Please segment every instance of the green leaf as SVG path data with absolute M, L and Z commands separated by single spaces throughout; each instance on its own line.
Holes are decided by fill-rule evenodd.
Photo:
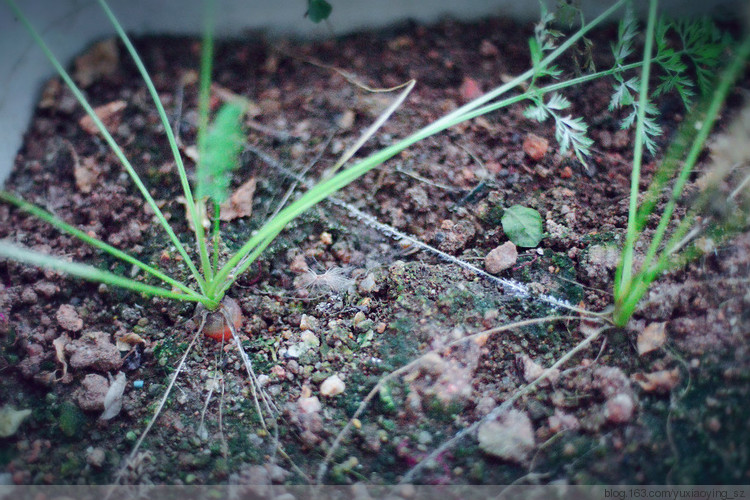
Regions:
M 626 9 L 624 17 L 620 20 L 618 31 L 618 37 L 616 45 L 612 45 L 612 51 L 616 62 L 616 66 L 622 66 L 625 60 L 633 51 L 633 42 L 638 33 L 638 28 L 637 21 L 633 13 L 632 5 L 629 4 Z
M 552 110 L 560 110 L 567 109 L 571 105 L 570 101 L 559 93 L 553 93 L 550 98 L 547 104 L 547 107 Z
M 519 205 L 514 205 L 504 211 L 501 221 L 503 230 L 512 242 L 518 246 L 525 247 L 536 247 L 543 238 L 543 231 L 542 218 L 540 214 L 537 210 Z
M 231 178 L 231 173 L 239 164 L 238 159 L 243 147 L 242 117 L 246 108 L 245 103 L 240 101 L 225 104 L 219 111 L 200 145 L 197 173 L 197 199 L 208 197 L 220 204 L 228 198 L 227 192 Z
M 308 8 L 307 15 L 312 22 L 318 23 L 328 18 L 332 11 L 332 7 L 327 1 L 323 0 L 308 0 Z
M 524 112 L 524 116 L 529 119 L 535 120 L 539 122 L 544 122 L 549 115 L 544 105 L 542 104 L 537 104 L 535 105 L 530 105 Z

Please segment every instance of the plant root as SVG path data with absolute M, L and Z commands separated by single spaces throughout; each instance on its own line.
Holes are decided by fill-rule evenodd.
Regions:
M 428 355 L 435 352 L 446 350 L 452 347 L 468 341 L 476 341 L 485 339 L 491 335 L 510 330 L 530 325 L 561 320 L 570 320 L 581 319 L 577 316 L 550 316 L 546 317 L 525 320 L 508 324 L 471 334 L 449 343 L 437 349 L 432 349 L 400 368 L 381 378 L 375 386 L 364 398 L 351 418 L 335 438 L 319 467 L 316 476 L 316 485 L 322 485 L 328 466 L 341 443 L 353 426 L 356 419 L 361 415 L 375 395 L 392 379 L 419 367 L 423 359 Z M 551 373 L 554 368 L 558 366 L 558 362 L 546 371 L 526 388 L 531 388 L 532 384 L 536 384 Z M 590 336 L 586 345 L 593 340 Z M 438 455 L 434 452 L 430 457 Z M 569 352 L 566 356 L 573 356 Z
M 240 328 L 244 319 L 240 308 L 236 301 L 229 297 L 224 297 L 218 310 L 210 312 L 200 303 L 196 309 L 196 316 L 201 315 L 204 323 L 201 329 L 204 335 L 217 341 L 224 341 L 232 338 L 232 333 L 229 324 L 231 323 L 235 329 Z
M 518 399 L 532 390 L 541 382 L 546 379 L 579 352 L 594 342 L 609 325 L 605 325 L 596 329 L 583 340 L 561 357 L 534 380 L 518 389 L 513 395 L 497 406 L 484 417 L 476 422 L 458 432 L 450 439 L 446 441 L 431 452 L 405 474 L 398 484 L 408 484 L 412 482 L 417 474 L 430 463 L 457 444 L 463 438 L 476 432 L 481 424 L 493 420 L 503 413 L 509 410 Z
M 133 461 L 143 441 L 153 426 L 164 406 L 182 368 L 184 363 L 197 340 L 206 322 L 203 321 L 191 340 L 171 378 L 170 382 L 163 395 L 154 413 L 154 415 L 140 436 L 128 457 L 118 471 L 113 482 L 113 487 L 120 483 L 129 463 Z M 114 487 L 108 491 L 105 500 L 107 500 L 114 491 Z

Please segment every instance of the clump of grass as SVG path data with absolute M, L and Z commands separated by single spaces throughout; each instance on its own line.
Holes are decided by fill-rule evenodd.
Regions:
M 628 62 L 638 30 L 632 15 L 626 15 L 620 25 L 618 40 L 614 47 L 615 62 L 612 67 L 557 82 L 562 73 L 553 63 L 567 50 L 584 41 L 587 33 L 629 2 L 618 0 L 588 24 L 584 23 L 565 40 L 550 27 L 552 20 L 546 10 L 529 43 L 532 68 L 392 145 L 348 166 L 356 151 L 348 149 L 343 159 L 330 169 L 331 175 L 310 186 L 306 193 L 277 212 L 233 254 L 222 262 L 218 249 L 220 204 L 225 199 L 231 173 L 237 164 L 242 138 L 243 102 L 229 103 L 218 112 L 210 125 L 208 106 L 212 53 L 212 21 L 208 15 L 202 54 L 197 186 L 191 186 L 168 119 L 149 76 L 135 49 L 104 0 L 98 0 L 135 62 L 159 112 L 173 155 L 194 231 L 195 247 L 191 252 L 180 241 L 134 169 L 82 93 L 13 0 L 6 0 L 86 111 L 143 196 L 191 272 L 188 277 L 175 278 L 87 234 L 55 216 L 8 193 L 0 193 L 0 198 L 101 250 L 138 267 L 162 283 L 159 287 L 89 266 L 30 251 L 5 241 L 0 242 L 0 256 L 37 266 L 56 269 L 81 278 L 129 289 L 147 295 L 200 303 L 209 310 L 216 310 L 234 283 L 293 219 L 413 144 L 460 123 L 520 102 L 530 102 L 525 116 L 538 121 L 552 119 L 561 152 L 569 150 L 584 163 L 592 145 L 584 119 L 568 113 L 572 104 L 560 91 L 608 76 L 616 80 L 610 106 L 613 111 L 626 107 L 630 111 L 621 123 L 625 129 L 636 124 L 632 184 L 628 231 L 621 264 L 616 277 L 614 323 L 620 326 L 626 324 L 641 297 L 660 273 L 674 265 L 671 259 L 675 248 L 689 230 L 694 214 L 685 217 L 666 244 L 662 245 L 673 212 L 726 96 L 750 53 L 749 39 L 737 46 L 733 58 L 715 87 L 709 76 L 719 65 L 719 56 L 727 40 L 718 36 L 713 26 L 703 21 L 677 23 L 657 19 L 656 2 L 652 0 L 646 32 L 646 50 L 642 59 Z M 644 146 L 655 153 L 660 133 L 650 96 L 675 90 L 688 107 L 698 92 L 712 96 L 694 115 L 679 144 L 673 147 L 641 206 L 637 204 L 639 178 Z M 689 151 L 664 212 L 641 269 L 633 271 L 634 245 L 650 214 L 655 210 L 657 196 L 677 169 L 679 153 Z M 273 405 L 262 392 L 253 393 L 258 413 L 273 413 Z M 655 65 L 662 69 L 662 80 L 655 92 L 649 94 L 650 70 Z M 382 123 L 406 97 L 414 84 L 410 84 L 376 124 Z M 679 50 L 663 42 L 671 31 L 682 41 Z M 557 366 L 594 340 L 593 335 L 553 366 Z M 240 346 L 240 352 L 250 379 L 256 379 L 250 362 Z M 226 318 L 238 347 L 240 342 L 230 318 Z M 376 131 L 370 128 L 356 144 L 360 145 Z M 213 208 L 212 222 L 204 217 L 206 205 Z M 326 273 L 310 278 L 314 286 Z M 569 307 L 561 301 L 548 300 L 555 306 Z M 319 472 L 319 480 L 324 479 L 326 462 Z M 689 77 L 690 69 L 697 75 L 695 85 Z M 519 88 L 525 89 L 509 98 L 505 96 Z M 629 76 L 640 68 L 641 76 Z M 375 396 L 373 391 L 362 404 Z M 655 38 L 657 51 L 652 54 Z M 324 12 L 314 15 L 326 18 Z
M 676 88 L 684 102 L 692 98 L 692 81 L 686 76 L 684 68 L 662 38 L 665 24 L 656 18 L 657 0 L 651 0 L 643 59 L 643 73 L 639 81 L 637 102 L 628 92 L 629 85 L 621 82 L 621 87 L 634 107 L 636 126 L 627 233 L 615 279 L 613 320 L 616 326 L 624 326 L 636 310 L 638 303 L 653 282 L 664 272 L 681 266 L 700 253 L 695 244 L 685 247 L 683 239 L 695 225 L 697 217 L 705 206 L 707 195 L 688 208 L 686 214 L 673 226 L 673 214 L 697 163 L 729 92 L 744 68 L 750 52 L 750 36 L 746 36 L 740 43 L 733 47 L 731 58 L 718 78 L 714 80 L 696 63 L 697 84 L 706 96 L 693 110 L 689 118 L 665 156 L 646 193 L 642 203 L 638 204 L 640 176 L 644 145 L 650 149 L 654 147 L 651 138 L 654 128 L 648 115 L 654 107 L 649 103 L 649 78 L 654 40 L 657 46 L 657 58 L 666 51 L 669 57 L 668 74 L 652 94 L 659 95 L 667 88 Z M 693 61 L 715 60 L 711 67 L 717 66 L 720 54 L 719 46 L 714 43 L 721 37 L 710 24 L 700 21 L 692 24 L 682 23 L 676 24 L 679 35 L 686 45 L 694 48 Z M 656 213 L 660 218 L 654 234 L 646 239 L 647 250 L 640 268 L 634 271 L 635 247 L 650 217 Z M 671 179 L 674 183 L 659 214 L 657 201 Z M 715 225 L 723 239 L 736 232 Z M 667 239 L 670 226 L 674 229 Z
M 237 166 L 242 136 L 243 102 L 227 103 L 217 114 L 209 127 L 208 99 L 213 52 L 212 15 L 208 14 L 202 54 L 198 144 L 199 154 L 196 197 L 188 179 L 183 161 L 163 107 L 148 73 L 128 37 L 104 0 L 97 0 L 133 59 L 151 95 L 164 127 L 177 168 L 189 215 L 193 222 L 195 248 L 192 253 L 181 242 L 119 146 L 98 117 L 82 93 L 13 0 L 5 1 L 26 26 L 34 39 L 91 118 L 107 143 L 124 167 L 190 270 L 190 278 L 174 278 L 98 240 L 84 235 L 75 228 L 39 208 L 26 203 L 9 193 L 2 193 L 2 199 L 45 220 L 60 230 L 71 234 L 117 258 L 137 266 L 171 288 L 148 284 L 92 267 L 33 252 L 5 241 L 0 242 L 0 256 L 38 266 L 52 268 L 86 279 L 115 285 L 148 295 L 202 303 L 208 310 L 216 310 L 233 284 L 287 225 L 302 213 L 416 142 L 465 121 L 522 101 L 531 101 L 526 115 L 540 121 L 552 117 L 561 150 L 571 149 L 584 162 L 592 141 L 586 137 L 587 126 L 581 118 L 562 114 L 571 104 L 559 91 L 602 77 L 613 76 L 621 81 L 620 94 L 625 95 L 632 79 L 625 80 L 626 73 L 644 65 L 643 61 L 625 63 L 632 31 L 630 20 L 623 26 L 617 52 L 620 56 L 612 68 L 543 86 L 539 82 L 559 77 L 560 71 L 553 64 L 564 52 L 586 38 L 586 34 L 628 2 L 619 0 L 588 24 L 584 23 L 565 41 L 557 45 L 557 34 L 549 28 L 550 17 L 546 14 L 529 43 L 532 56 L 532 68 L 515 78 L 439 119 L 406 138 L 346 167 L 342 166 L 355 155 L 355 150 L 347 150 L 342 160 L 329 170 L 332 174 L 312 187 L 303 195 L 279 211 L 232 255 L 221 263 L 218 249 L 220 204 L 225 198 L 231 172 Z M 665 50 L 655 58 L 658 63 L 686 55 L 692 57 L 695 35 L 686 36 L 689 41 L 680 53 Z M 397 100 L 376 123 L 375 128 L 384 122 L 411 90 L 413 83 L 404 89 Z M 203 225 L 206 205 L 213 207 L 213 231 Z M 669 84 L 687 97 L 686 84 L 681 80 Z M 524 92 L 505 98 L 500 97 L 523 85 L 529 85 Z M 376 131 L 373 126 L 357 142 L 357 148 Z M 694 57 L 697 66 L 707 65 L 707 58 Z M 637 135 L 642 139 L 649 136 L 649 128 Z M 212 256 L 208 249 L 211 239 L 214 243 Z M 682 31 L 689 34 L 695 31 L 688 26 Z M 663 24 L 665 32 L 672 24 Z M 617 102 L 629 102 L 624 96 Z M 645 112 L 646 106 L 643 102 L 640 109 Z

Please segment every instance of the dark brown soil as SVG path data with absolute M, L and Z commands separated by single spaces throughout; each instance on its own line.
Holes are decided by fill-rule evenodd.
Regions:
M 334 457 L 325 482 L 393 483 L 435 447 L 487 413 L 525 384 L 524 366 L 550 365 L 583 339 L 575 321 L 536 325 L 443 350 L 450 341 L 510 321 L 553 313 L 543 302 L 506 295 L 500 287 L 425 252 L 413 252 L 331 205 L 321 204 L 294 222 L 230 292 L 244 310 L 243 343 L 278 410 L 279 443 L 299 469 L 275 453 L 274 440 L 260 427 L 246 374 L 235 348 L 206 339 L 190 354 L 165 409 L 124 479 L 129 482 L 181 483 L 274 482 L 303 483 L 313 478 L 331 442 L 378 379 L 432 349 L 439 349 L 420 368 L 392 382 L 376 397 Z M 534 445 L 521 459 L 500 459 L 482 450 L 474 437 L 465 439 L 418 476 L 419 483 L 507 484 L 516 481 L 591 483 L 746 483 L 750 480 L 750 386 L 749 321 L 750 232 L 658 280 L 626 330 L 613 330 L 566 366 L 560 377 L 520 399 L 515 407 L 530 419 Z M 607 110 L 612 82 L 605 79 L 566 92 L 574 115 L 585 117 L 595 144 L 588 171 L 571 154 L 557 154 L 553 126 L 526 120 L 521 106 L 509 107 L 421 142 L 345 189 L 339 196 L 379 220 L 483 269 L 484 255 L 507 240 L 498 222 L 503 209 L 518 203 L 539 210 L 548 233 L 537 249 L 520 250 L 516 266 L 500 274 L 596 312 L 610 304 L 614 266 L 626 226 L 632 133 L 619 131 L 618 115 Z M 9 262 L 1 262 L 0 401 L 33 412 L 14 435 L 0 439 L 0 469 L 15 483 L 110 483 L 145 426 L 196 329 L 192 306 L 153 299 Z M 260 109 L 248 130 L 248 144 L 298 171 L 321 155 L 306 176 L 316 179 L 377 115 L 389 99 L 363 90 L 311 60 L 342 68 L 370 87 L 389 87 L 415 78 L 418 84 L 405 103 L 359 154 L 363 156 L 420 128 L 466 101 L 474 83 L 484 92 L 528 67 L 527 39 L 531 28 L 496 19 L 469 25 L 447 21 L 432 27 L 412 26 L 315 43 L 264 43 L 256 36 L 217 45 L 215 80 L 220 87 L 252 99 Z M 67 91 L 52 87 L 53 103 L 38 110 L 6 189 L 176 276 L 187 276 L 186 268 L 102 139 L 84 131 L 77 122 L 84 115 Z M 193 246 L 179 197 L 179 183 L 156 112 L 135 69 L 123 53 L 118 71 L 89 85 L 85 92 L 94 105 L 126 101 L 113 133 L 188 246 Z M 107 374 L 101 365 L 69 369 L 64 378 L 52 342 L 66 334 L 73 341 L 98 330 L 112 340 L 132 332 L 146 340 L 122 364 L 128 381 L 121 413 L 109 422 L 97 422 L 100 411 L 82 409 L 82 379 L 93 373 Z M 168 112 L 178 119 L 183 144 L 195 144 L 197 86 L 187 77 L 197 69 L 200 46 L 195 40 L 164 38 L 136 42 Z M 131 269 L 7 205 L 1 205 L 0 236 L 33 248 L 133 276 Z M 252 217 L 221 224 L 225 246 L 233 250 L 275 209 L 290 183 L 275 167 L 246 151 L 232 187 L 257 179 Z M 303 260 L 318 274 L 335 265 L 354 282 L 344 289 L 298 288 Z M 640 357 L 635 347 L 638 334 L 653 322 L 666 322 L 667 343 Z M 678 97 L 660 101 L 663 148 L 683 119 Z M 664 369 L 679 375 L 664 391 L 646 390 L 635 380 Z M 610 66 L 609 44 L 616 32 L 610 27 L 593 35 L 597 66 Z M 606 407 L 614 392 L 628 395 L 636 409 L 618 421 Z M 540 161 L 532 161 L 522 146 L 531 133 L 549 140 L 550 148 Z M 342 395 L 321 396 L 320 383 L 335 373 L 347 384 Z M 85 165 L 97 178 L 90 193 L 83 193 L 74 173 Z M 320 411 L 303 412 L 312 395 L 320 398 Z M 647 157 L 643 187 L 657 162 Z M 739 88 L 730 95 L 730 107 L 739 104 Z M 198 430 L 208 397 L 205 431 Z M 561 65 L 572 76 L 575 66 L 569 59 Z

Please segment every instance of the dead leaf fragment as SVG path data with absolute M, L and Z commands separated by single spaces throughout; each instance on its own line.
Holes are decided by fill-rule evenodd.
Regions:
M 182 150 L 185 155 L 195 163 L 197 164 L 199 160 L 199 156 L 198 149 L 196 145 L 189 145 L 184 147 L 183 145 Z
M 655 322 L 648 325 L 639 333 L 637 340 L 637 348 L 639 355 L 641 355 L 655 350 L 661 347 L 665 343 L 666 339 L 665 330 L 666 322 Z
M 124 100 L 119 100 L 94 108 L 94 112 L 108 130 L 115 128 L 119 124 L 122 110 L 128 105 Z M 94 135 L 98 133 L 99 131 L 93 120 L 89 115 L 86 115 L 79 120 L 79 124 L 87 133 Z
M 671 370 L 662 370 L 647 374 L 639 373 L 632 375 L 632 379 L 638 383 L 645 392 L 669 393 L 678 383 L 680 378 L 679 368 L 675 368 Z
M 141 337 L 135 333 L 130 332 L 115 339 L 117 348 L 121 351 L 130 351 L 135 345 L 140 344 L 144 344 L 147 342 Z
M 54 381 L 58 381 L 64 378 L 67 374 L 68 367 L 67 362 L 65 356 L 65 347 L 71 340 L 67 334 L 64 334 L 57 338 L 53 341 L 53 345 L 55 349 L 57 362 L 61 365 L 62 369 L 62 374 L 60 377 L 56 377 Z
M 220 220 L 225 221 L 230 221 L 239 218 L 250 216 L 252 212 L 253 199 L 256 186 L 256 182 L 253 177 L 239 187 L 231 196 L 229 200 L 221 204 Z
M 195 200 L 195 204 L 196 214 L 201 222 L 202 226 L 206 230 L 210 228 L 211 222 L 208 217 L 206 211 L 206 199 L 202 199 L 198 200 Z M 192 231 L 196 230 L 192 219 L 188 203 L 184 196 L 179 196 L 174 199 L 185 207 L 185 217 Z
M 58 78 L 52 78 L 44 86 L 38 107 L 41 109 L 50 109 L 56 107 L 58 103 L 60 95 L 62 92 L 62 84 Z
M 117 69 L 119 64 L 119 53 L 116 41 L 113 37 L 95 44 L 87 52 L 75 59 L 75 70 L 74 77 L 76 81 L 81 87 L 86 88 L 100 77 L 112 75 Z
M 0 437 L 5 438 L 14 435 L 25 418 L 31 414 L 31 410 L 28 409 L 24 410 L 15 410 L 15 408 L 6 404 L 0 410 Z
M 123 396 L 126 386 L 126 375 L 122 372 L 118 372 L 114 380 L 109 374 L 110 381 L 110 385 L 104 399 L 104 411 L 99 418 L 101 420 L 108 420 L 113 418 L 118 415 L 121 410 Z
M 95 158 L 91 157 L 86 157 L 82 162 L 78 161 L 75 161 L 74 166 L 74 174 L 76 186 L 80 192 L 87 194 L 91 192 L 99 178 L 100 172 L 99 166 Z
M 253 101 L 222 86 L 215 83 L 211 83 L 211 93 L 222 102 L 242 102 L 245 106 L 245 113 L 248 118 L 259 116 L 262 112 L 261 108 Z

